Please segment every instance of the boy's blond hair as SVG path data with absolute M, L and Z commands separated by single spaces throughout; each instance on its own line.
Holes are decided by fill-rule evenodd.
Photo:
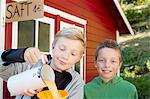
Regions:
M 58 32 L 57 33 L 54 40 L 54 45 L 55 45 L 59 37 L 64 37 L 74 40 L 79 40 L 83 43 L 83 47 L 85 47 L 85 40 L 84 33 L 80 30 L 76 28 L 70 27 L 72 28 L 65 28 Z
M 95 57 L 95 61 L 97 61 L 98 54 L 101 49 L 104 48 L 110 48 L 114 49 L 118 51 L 120 55 L 119 60 L 120 58 L 120 62 L 122 62 L 122 53 L 120 47 L 117 43 L 116 41 L 109 39 L 107 40 L 106 40 L 98 45 L 96 48 Z

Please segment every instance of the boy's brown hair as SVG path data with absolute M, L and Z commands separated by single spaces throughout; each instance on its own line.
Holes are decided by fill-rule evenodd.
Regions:
M 119 60 L 120 58 L 120 62 L 122 62 L 122 55 L 120 47 L 117 43 L 116 41 L 112 40 L 105 40 L 105 41 L 99 44 L 96 48 L 95 57 L 95 61 L 97 61 L 97 59 L 99 51 L 100 50 L 103 48 L 110 48 L 114 49 L 118 51 L 120 55 Z

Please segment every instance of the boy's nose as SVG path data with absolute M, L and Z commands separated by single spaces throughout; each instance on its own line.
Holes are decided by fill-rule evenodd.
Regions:
M 62 54 L 62 56 L 66 61 L 69 57 L 69 53 L 65 52 Z
M 106 60 L 105 67 L 109 68 L 111 64 L 109 63 L 111 62 L 107 61 Z

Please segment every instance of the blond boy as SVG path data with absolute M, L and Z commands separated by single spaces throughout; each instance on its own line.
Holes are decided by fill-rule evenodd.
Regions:
M 68 99 L 82 99 L 83 97 L 83 88 L 84 82 L 80 76 L 76 71 L 72 69 L 73 65 L 80 60 L 83 54 L 85 42 L 84 38 L 84 34 L 79 30 L 75 28 L 67 28 L 58 32 L 55 38 L 54 43 L 54 47 L 52 50 L 52 59 L 50 56 L 49 59 L 45 56 L 44 57 L 45 61 L 54 69 L 55 75 L 55 81 L 58 88 L 58 89 L 63 90 L 65 90 L 70 93 L 69 94 L 67 98 Z M 13 75 L 17 74 L 26 70 L 33 67 L 32 66 L 32 65 L 38 62 L 41 58 L 41 53 L 38 48 L 34 48 L 30 47 L 32 48 L 20 49 L 11 49 L 7 50 L 2 53 L 1 57 L 4 63 L 0 66 L 0 77 L 7 81 L 8 78 Z M 17 96 L 16 99 L 27 99 L 36 98 L 36 96 L 37 92 L 42 91 L 38 89 L 36 90 L 27 89 L 24 91 L 24 95 Z

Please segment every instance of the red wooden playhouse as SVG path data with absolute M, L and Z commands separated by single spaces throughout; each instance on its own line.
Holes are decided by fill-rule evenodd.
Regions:
M 42 52 L 46 54 L 50 51 L 51 53 L 52 46 L 52 42 L 57 31 L 62 29 L 63 28 L 73 26 L 78 28 L 85 32 L 87 45 L 86 46 L 85 54 L 78 64 L 75 65 L 75 70 L 76 70 L 80 73 L 86 83 L 87 82 L 91 81 L 96 75 L 97 77 L 97 72 L 94 66 L 94 56 L 96 45 L 106 39 L 112 39 L 116 40 L 120 33 L 130 33 L 132 34 L 133 32 L 119 4 L 118 0 L 43 0 L 43 6 L 44 16 L 41 18 L 36 18 L 36 16 L 34 16 L 35 18 L 30 19 L 26 19 L 22 21 L 18 20 L 20 21 L 6 22 L 5 24 L 3 36 L 0 36 L 0 40 L 2 38 L 2 42 L 4 47 L 1 49 L 15 48 L 31 46 L 38 47 Z M 17 16 L 20 16 L 28 12 L 23 12 L 24 10 L 20 10 L 18 6 L 17 10 L 15 5 L 15 10 L 10 13 L 10 11 L 8 16 L 6 15 L 9 18 Z M 9 95 L 6 91 L 6 85 L 4 82 L 3 95 L 0 97 L 3 97 L 3 99 L 9 99 Z M 20 3 L 13 0 L 6 0 L 6 4 L 12 3 L 12 2 L 16 3 Z M 26 10 L 30 10 L 29 6 L 21 5 L 25 7 L 23 8 L 29 8 Z M 32 2 L 32 1 L 36 2 L 37 1 L 31 0 L 28 1 L 24 0 L 24 2 Z M 36 10 L 38 10 L 38 7 L 41 7 L 42 3 L 40 6 L 36 7 Z M 28 41 L 27 39 L 26 37 L 28 37 Z M 31 10 L 33 10 L 32 7 Z

